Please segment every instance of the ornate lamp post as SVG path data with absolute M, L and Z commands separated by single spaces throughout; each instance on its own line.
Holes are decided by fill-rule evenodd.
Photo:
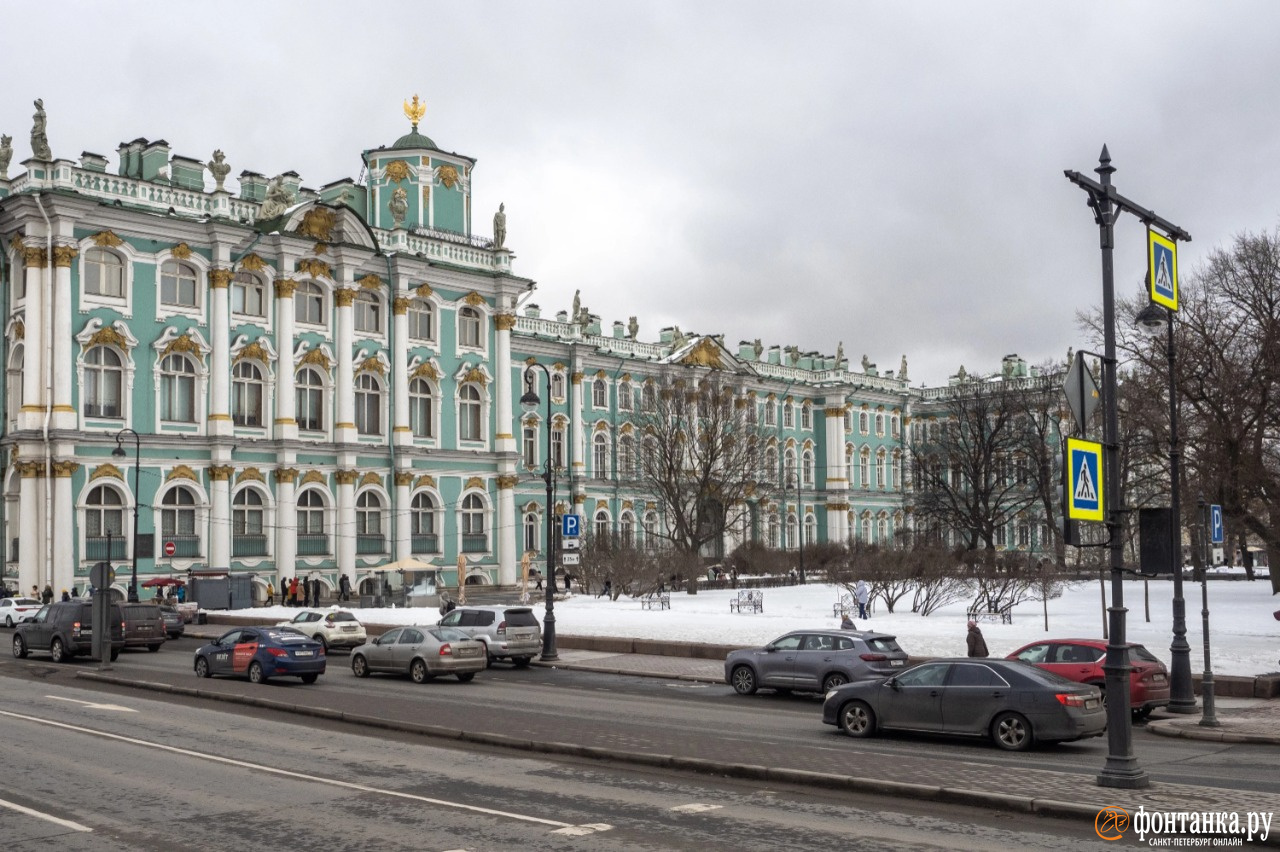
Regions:
M 128 602 L 139 602 L 138 585 L 138 531 L 140 498 L 139 485 L 140 463 L 140 437 L 136 431 L 126 427 L 116 435 L 116 447 L 112 452 L 112 456 L 121 459 L 127 458 L 127 454 L 123 447 L 122 442 L 126 434 L 132 435 L 135 442 L 133 531 L 131 580 L 129 585 L 127 598 Z
M 1204 668 L 1201 687 L 1202 709 L 1202 717 L 1199 724 L 1206 727 L 1218 727 L 1221 723 L 1216 719 L 1215 704 L 1215 686 L 1210 654 L 1209 609 L 1207 590 L 1207 573 L 1211 558 L 1209 509 L 1202 495 L 1198 496 L 1198 507 L 1200 522 L 1199 544 L 1202 555 L 1200 577 L 1202 596 L 1202 627 Z
M 1196 708 L 1191 674 L 1190 647 L 1187 640 L 1186 608 L 1183 590 L 1182 551 L 1182 529 L 1180 499 L 1180 459 L 1177 387 L 1175 373 L 1176 355 L 1172 312 L 1157 304 L 1150 304 L 1134 318 L 1141 329 L 1155 335 L 1162 329 L 1166 331 L 1166 354 L 1169 377 L 1170 442 L 1168 452 L 1171 482 L 1171 557 L 1173 561 L 1172 642 L 1171 646 L 1170 687 L 1171 700 L 1167 708 L 1170 712 L 1186 714 L 1194 713 Z
M 542 477 L 546 487 L 546 554 L 545 612 L 543 630 L 543 648 L 541 660 L 552 661 L 559 659 L 556 647 L 554 606 L 555 577 L 554 564 L 555 539 L 554 520 L 554 498 L 556 475 L 552 454 L 551 418 L 552 412 L 549 392 L 546 411 L 546 457 L 544 461 Z M 549 389 L 551 379 L 550 372 L 545 365 L 535 362 L 526 366 L 524 373 L 525 391 L 520 400 L 522 408 L 529 413 L 536 412 L 541 401 L 535 389 L 536 375 L 533 368 L 540 368 L 546 377 Z

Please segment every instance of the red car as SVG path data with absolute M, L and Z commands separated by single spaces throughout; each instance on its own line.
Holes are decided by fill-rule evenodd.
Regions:
M 1073 681 L 1095 685 L 1101 690 L 1105 701 L 1105 674 L 1103 670 L 1107 641 L 1098 639 L 1056 639 L 1029 644 L 1009 654 L 1007 658 L 1026 661 Z M 1163 663 L 1140 644 L 1128 643 L 1131 670 L 1130 678 L 1130 706 L 1136 718 L 1145 718 L 1154 708 L 1166 706 L 1170 699 L 1170 688 L 1167 669 Z

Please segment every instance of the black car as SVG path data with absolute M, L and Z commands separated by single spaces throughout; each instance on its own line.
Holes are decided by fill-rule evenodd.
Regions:
M 165 631 L 167 638 L 172 639 L 181 637 L 185 631 L 185 623 L 181 615 L 175 608 L 167 606 L 158 607 L 160 616 L 163 622 Z
M 990 738 L 1002 749 L 1021 752 L 1036 742 L 1061 742 L 1102 735 L 1106 726 L 1106 714 L 1099 690 L 1094 686 L 1076 683 L 1022 661 L 960 658 L 929 661 L 886 679 L 844 685 L 827 693 L 823 708 L 823 723 L 837 726 L 852 737 L 870 737 L 882 729 Z
M 32 651 L 49 653 L 55 663 L 65 662 L 74 656 L 91 654 L 93 649 L 93 606 L 90 600 L 74 600 L 49 603 L 28 620 L 16 626 L 12 644 L 14 657 L 25 658 Z M 124 628 L 124 616 L 119 605 L 113 604 L 111 608 L 110 641 L 110 660 L 116 660 L 125 643 Z

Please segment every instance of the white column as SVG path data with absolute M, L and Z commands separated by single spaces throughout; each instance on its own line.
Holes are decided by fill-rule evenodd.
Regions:
M 339 573 L 348 577 L 353 589 L 356 588 L 356 523 L 354 499 L 354 485 L 359 474 L 357 470 L 338 470 L 335 474 L 337 485 L 337 509 L 336 550 Z
M 208 419 L 210 435 L 232 435 L 233 425 L 230 413 L 230 368 L 229 289 L 233 274 L 232 269 L 218 268 L 209 272 L 210 295 L 211 393 Z M 213 568 L 229 567 L 229 563 L 211 562 Z M 224 532 L 211 538 L 226 541 L 230 539 Z M 227 483 L 223 480 L 224 491 Z
M 391 372 L 394 414 L 393 437 L 396 446 L 412 446 L 412 432 L 409 424 L 408 359 L 408 331 L 407 312 L 412 300 L 406 295 L 396 295 L 393 301 L 393 337 Z
M 274 435 L 278 439 L 293 439 L 297 436 L 294 352 L 294 304 L 293 297 L 297 282 L 287 279 L 279 279 L 274 283 L 275 305 L 275 346 L 277 354 L 276 377 L 276 410 Z
M 72 315 L 71 266 L 78 253 L 76 247 L 68 245 L 54 246 L 54 262 L 55 266 L 52 326 L 53 389 L 51 426 L 55 429 L 75 429 L 79 421 L 72 403 L 72 378 L 73 374 L 72 353 Z
M 334 431 L 334 441 L 340 443 L 357 441 L 357 435 L 354 420 L 354 380 L 352 363 L 354 330 L 353 303 L 357 290 L 343 286 L 335 291 L 336 317 L 336 419 Z
M 55 519 L 67 519 L 75 517 L 72 492 L 72 476 L 79 466 L 76 462 L 70 461 L 53 462 L 53 515 Z M 56 594 L 63 589 L 70 590 L 75 582 L 74 537 L 69 534 L 55 534 L 53 538 L 53 586 Z M 19 587 L 25 595 L 30 588 Z
M 299 470 L 291 467 L 278 467 L 275 471 L 275 525 L 276 529 L 275 542 L 276 588 L 281 590 L 281 584 L 284 579 L 295 575 L 297 535 L 296 527 L 297 521 L 295 497 L 295 485 Z
M 208 558 L 208 564 L 211 570 L 230 569 L 232 531 L 230 505 L 230 477 L 235 469 L 230 465 L 213 465 L 208 468 L 210 479 L 210 498 L 211 502 Z
M 514 489 L 518 478 L 511 463 L 503 462 L 501 467 L 510 471 L 497 477 L 498 491 L 498 553 L 499 567 L 498 586 L 513 587 L 518 581 L 517 571 L 519 560 L 517 531 L 519 527 L 516 520 Z
M 30 593 L 32 585 L 38 585 L 42 588 L 45 580 L 43 571 L 42 546 L 44 539 L 41 533 L 41 487 L 43 472 L 43 461 L 21 461 L 16 464 L 20 473 L 19 494 L 19 588 L 23 595 Z
M 498 313 L 495 319 L 496 331 L 496 345 L 494 371 L 495 377 L 495 419 L 496 437 L 495 448 L 499 453 L 516 452 L 518 448 L 513 433 L 515 426 L 512 415 L 512 375 L 511 352 L 511 331 L 514 327 L 516 319 L 514 314 Z
M 828 507 L 827 512 L 828 541 L 841 544 L 848 539 L 848 472 L 846 466 L 844 447 L 844 410 L 842 398 L 827 399 L 824 411 L 825 416 L 824 449 L 827 461 L 826 467 L 825 486 Z
M 574 481 L 579 481 L 586 476 L 585 460 L 587 449 L 584 432 L 584 376 L 575 363 L 575 370 L 571 375 L 570 433 L 566 441 L 566 451 L 570 452 L 572 458 L 570 472 Z
M 393 510 L 397 517 L 394 551 L 396 561 L 412 557 L 411 537 L 412 521 L 410 513 L 410 489 L 413 478 L 413 472 L 406 470 L 394 472 Z
M 43 282 L 48 260 L 46 249 L 41 246 L 24 246 L 22 250 L 25 265 L 24 354 L 23 377 L 23 396 L 21 410 L 20 429 L 38 429 L 42 427 L 46 393 L 46 379 L 44 373 L 44 359 L 50 342 L 44 340 L 44 323 Z

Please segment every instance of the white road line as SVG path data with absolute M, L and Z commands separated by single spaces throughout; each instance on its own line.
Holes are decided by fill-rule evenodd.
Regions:
M 719 809 L 723 807 L 722 805 L 714 804 L 691 803 L 670 808 L 669 810 L 674 812 L 693 813 L 699 813 Z
M 196 759 L 265 772 L 309 782 L 419 802 L 476 813 L 562 828 L 577 827 L 570 823 L 443 800 L 390 790 L 381 789 L 358 783 L 323 778 L 270 766 L 207 754 L 135 738 L 11 712 L 0 710 L 0 716 L 3 716 L 145 747 L 152 751 L 161 750 Z
M 75 703 L 83 705 L 88 709 L 93 709 L 108 710 L 126 712 L 138 712 L 130 708 L 119 705 L 98 703 L 80 700 L 59 696 L 48 695 L 44 698 Z
M 76 822 L 55 817 L 9 801 L 0 800 L 0 806 L 40 819 L 53 823 L 61 827 L 80 832 L 92 832 L 93 829 Z

